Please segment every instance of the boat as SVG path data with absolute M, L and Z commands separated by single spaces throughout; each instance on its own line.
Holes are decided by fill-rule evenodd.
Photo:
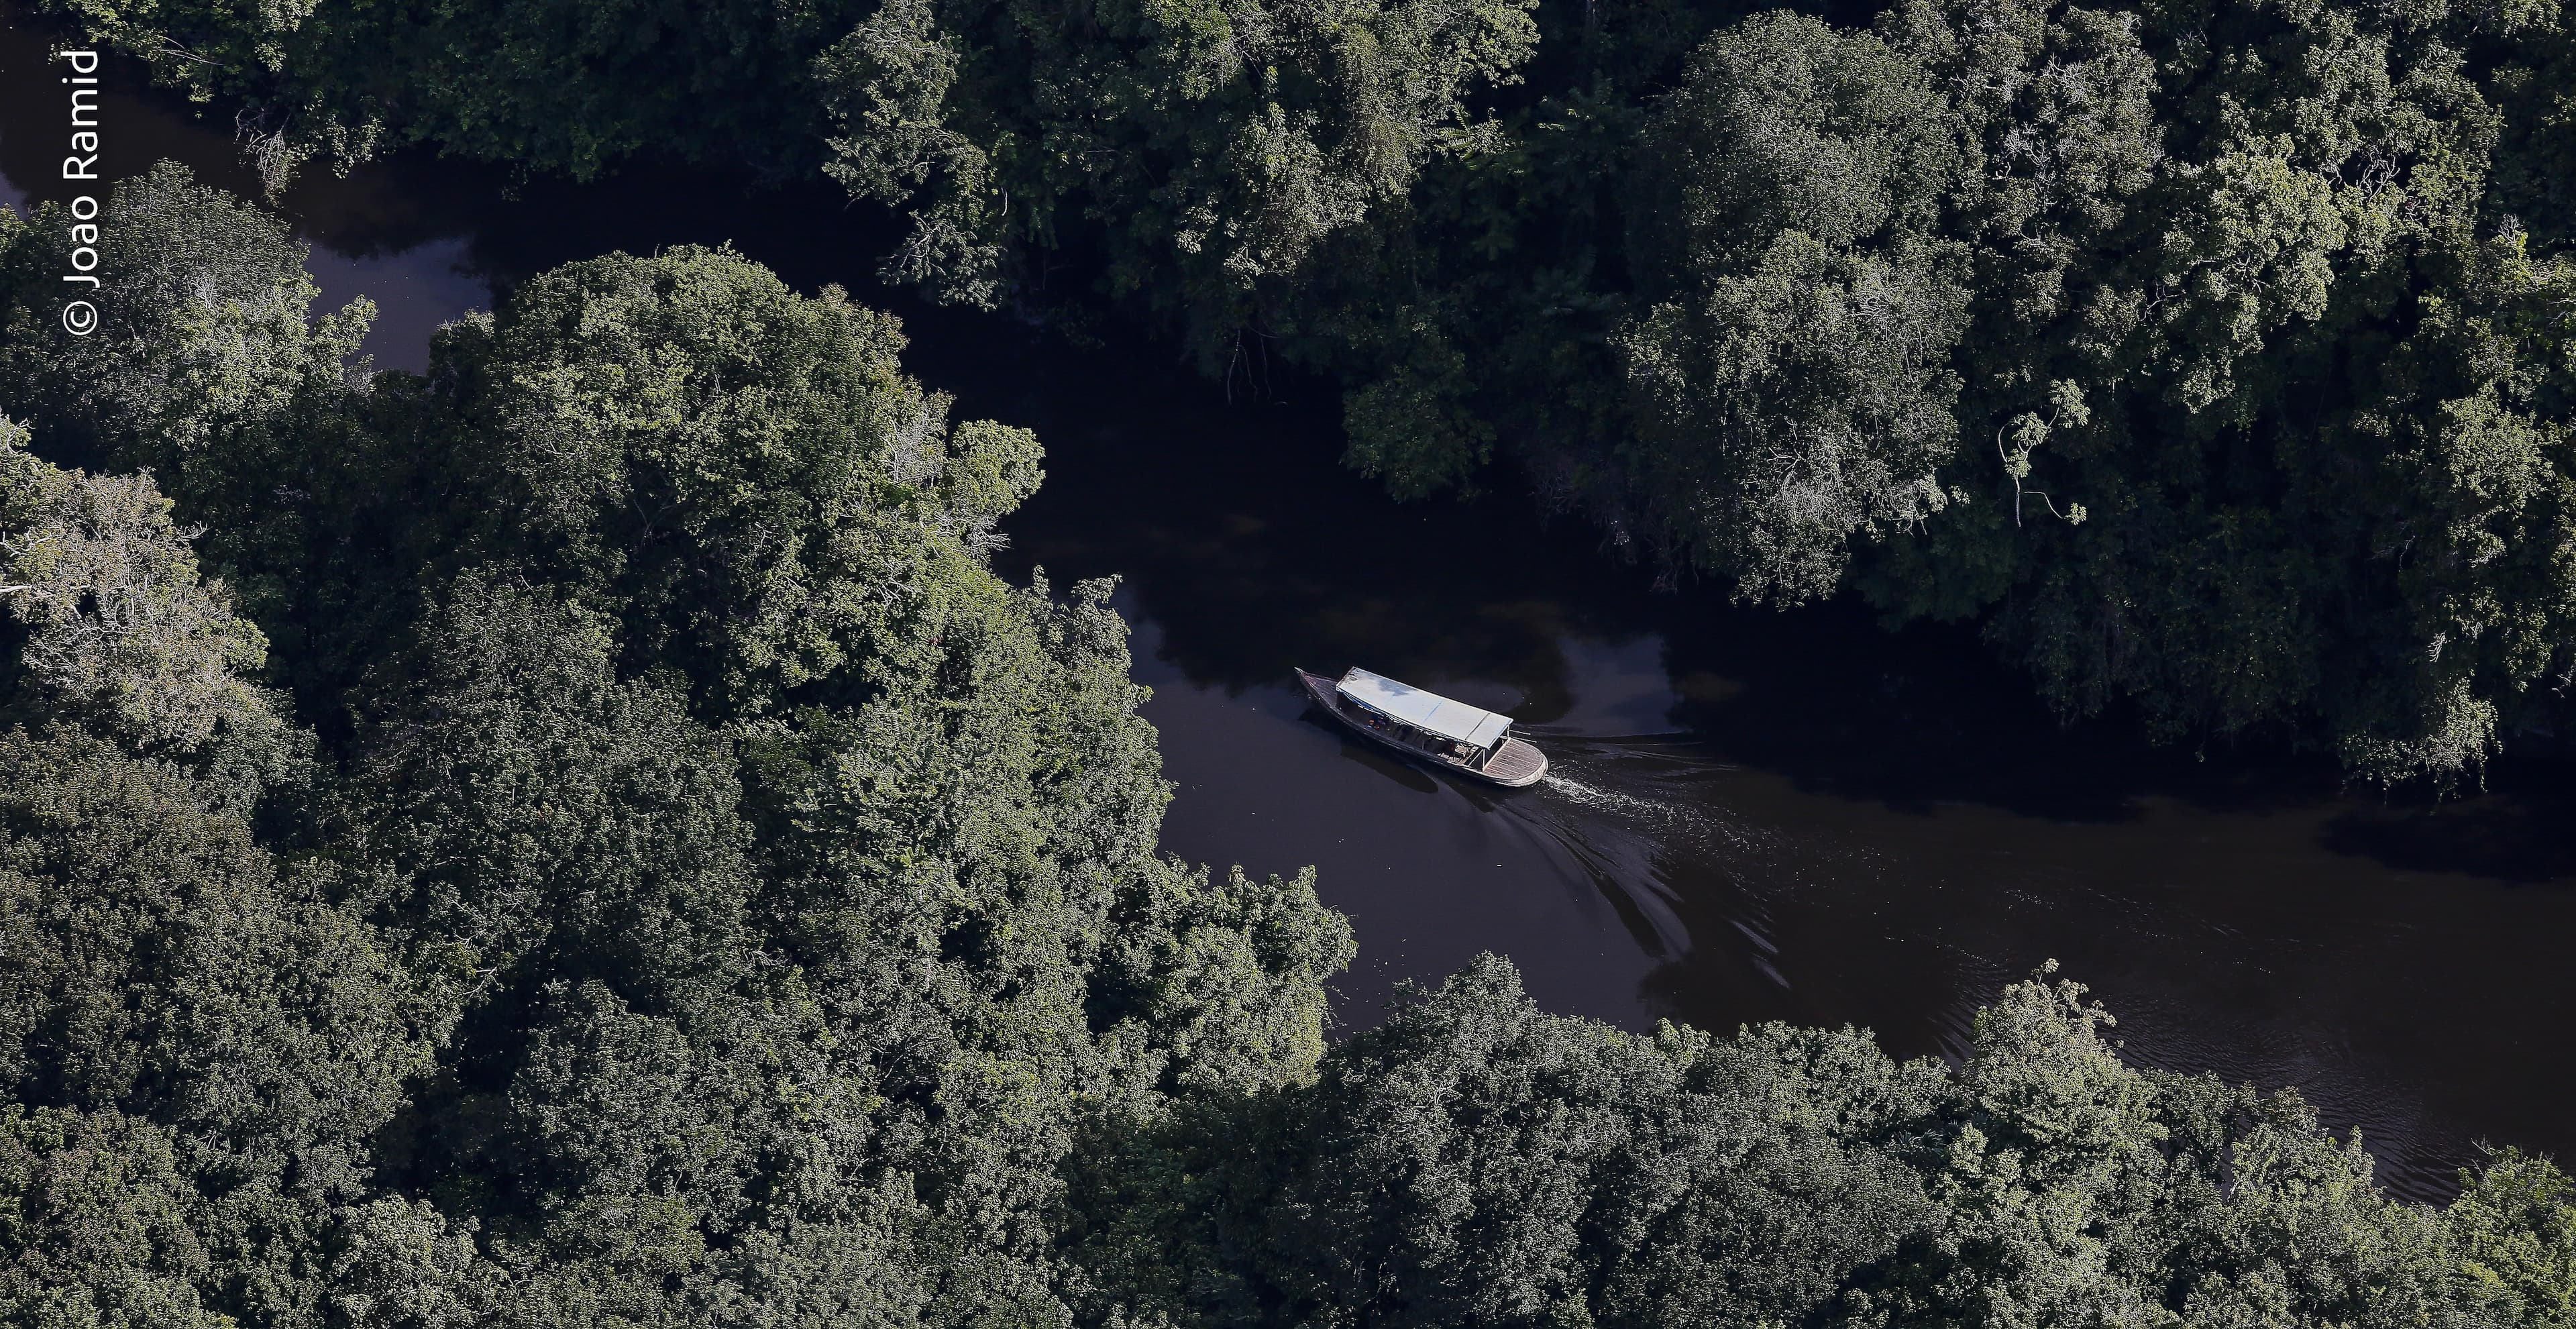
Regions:
M 1297 679 L 1312 701 L 1362 737 L 1410 757 L 1473 779 L 1514 789 L 1537 782 L 1548 770 L 1548 758 L 1529 742 L 1510 736 L 1511 719 L 1354 667 L 1337 680 L 1296 668 Z

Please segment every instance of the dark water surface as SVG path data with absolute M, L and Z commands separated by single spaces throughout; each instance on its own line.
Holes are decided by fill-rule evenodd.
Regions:
M 328 306 L 366 293 L 381 311 L 369 349 L 381 366 L 419 368 L 430 330 L 545 267 L 609 250 L 730 241 L 805 290 L 836 280 L 906 316 L 915 371 L 975 413 L 1037 428 L 1049 451 L 1047 486 L 1011 524 L 1010 574 L 1042 564 L 1056 581 L 1117 573 L 1176 794 L 1165 843 L 1189 859 L 1280 873 L 1315 864 L 1325 899 L 1355 919 L 1362 958 L 1340 985 L 1343 1026 L 1370 1024 L 1397 980 L 1445 975 L 1481 949 L 1510 954 L 1543 1004 L 1638 1027 L 1666 1015 L 1721 1029 L 1762 1018 L 1870 1026 L 1897 1053 L 1957 1052 L 1978 1004 L 2049 957 L 2098 990 L 2139 1060 L 2306 1091 L 2333 1127 L 2360 1127 L 2396 1190 L 2437 1197 L 2480 1139 L 2576 1153 L 2568 1027 L 2576 1012 L 2576 794 L 2563 770 L 2500 767 L 2491 793 L 2438 805 L 2342 793 L 2329 766 L 2266 754 L 2152 749 L 2116 720 L 2062 730 L 1962 632 L 1883 633 L 1849 605 L 1782 614 L 1731 608 L 1701 589 L 1659 595 L 1574 523 L 1549 524 L 1506 494 L 1404 507 L 1340 468 L 1330 394 L 1292 383 L 1225 392 L 1122 333 L 1089 350 L 1015 319 L 929 310 L 874 288 L 867 275 L 894 237 L 825 188 L 768 189 L 717 174 L 638 169 L 584 187 L 407 156 L 337 177 L 315 170 L 280 203 L 308 238 Z M 1463 786 L 1387 760 L 1307 715 L 1287 672 L 1358 663 L 1516 715 L 1555 763 L 1543 785 L 1511 794 Z M 64 106 L 40 36 L 23 24 L 0 31 L 0 197 L 59 198 Z M 198 118 L 112 62 L 106 111 L 110 168 L 128 175 L 167 155 L 244 190 L 225 116 Z

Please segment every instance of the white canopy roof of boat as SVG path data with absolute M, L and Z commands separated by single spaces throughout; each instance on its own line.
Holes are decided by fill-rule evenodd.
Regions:
M 1511 719 L 1354 667 L 1338 682 L 1339 693 L 1355 703 L 1428 732 L 1481 749 L 1500 741 L 1510 727 Z

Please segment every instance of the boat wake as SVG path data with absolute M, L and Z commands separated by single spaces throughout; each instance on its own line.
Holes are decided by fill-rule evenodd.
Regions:
M 1550 772 L 1536 786 L 1542 797 L 1512 801 L 1509 809 L 1580 868 L 1647 952 L 1663 959 L 1676 958 L 1693 948 L 1693 928 L 1681 916 L 1687 898 L 1675 874 L 1704 875 L 1709 863 L 1742 859 L 1759 838 L 1684 788 L 1664 786 L 1704 776 L 1707 765 L 1664 744 L 1568 743 L 1552 744 Z M 1738 928 L 1761 926 L 1757 907 L 1724 911 Z
M 1669 815 L 1680 810 L 1671 805 L 1594 785 L 1560 773 L 1551 772 L 1538 783 L 1575 804 L 1595 809 L 1648 816 Z

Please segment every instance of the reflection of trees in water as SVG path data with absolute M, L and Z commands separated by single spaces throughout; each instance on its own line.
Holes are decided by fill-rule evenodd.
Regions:
M 1353 663 L 1448 691 L 1474 704 L 1508 706 L 1522 722 L 1544 722 L 1572 706 L 1569 673 L 1558 644 L 1568 634 L 1634 633 L 1651 610 L 1637 578 L 1598 564 L 1580 531 L 1542 531 L 1527 506 L 1500 499 L 1397 506 L 1315 446 L 1335 433 L 1325 413 L 1280 409 L 1227 411 L 1179 376 L 1150 397 L 1167 404 L 1141 421 L 1113 424 L 1134 399 L 1124 384 L 1114 402 L 1082 381 L 1049 402 L 1050 483 L 1014 523 L 1022 558 L 1066 571 L 1115 570 L 1127 575 L 1136 610 L 1164 627 L 1163 655 L 1196 684 L 1237 688 L 1275 683 L 1294 665 L 1334 671 Z M 1123 514 L 1112 529 L 1099 520 L 1106 511 Z
M 1659 669 L 1701 745 L 1613 744 L 1559 734 L 1543 738 L 1561 781 L 1509 795 L 1452 782 L 1478 809 L 1522 821 L 1576 864 L 1653 967 L 1638 993 L 1648 1010 L 1724 1031 L 1743 1021 L 1870 1022 L 1899 1055 L 1958 1053 L 1976 1006 L 2046 955 L 2021 953 L 2052 927 L 2133 936 L 2121 918 L 2030 911 L 1933 892 L 1842 840 L 1843 824 L 1922 818 L 1958 802 L 2101 831 L 2135 826 L 2142 797 L 2158 794 L 2205 813 L 2309 816 L 2338 789 L 2331 765 L 2249 744 L 2203 752 L 2150 746 L 2119 716 L 2065 730 L 1966 632 L 1917 627 L 1891 636 L 1850 602 L 1787 613 L 1733 608 L 1705 586 L 1658 596 L 1643 571 L 1610 564 L 1579 525 L 1547 526 L 1514 498 L 1398 506 L 1331 456 L 1337 430 L 1329 404 L 1290 385 L 1296 404 L 1227 408 L 1216 388 L 1134 346 L 1083 352 L 973 324 L 914 316 L 915 363 L 929 383 L 961 394 L 962 410 L 1036 428 L 1049 449 L 1048 483 L 1012 523 L 1011 576 L 1042 563 L 1058 583 L 1109 572 L 1127 577 L 1121 606 L 1157 625 L 1160 656 L 1193 685 L 1234 691 L 1285 685 L 1290 667 L 1369 666 L 1545 726 L 1601 685 L 1568 650 L 1569 639 L 1661 638 Z M 2409 1123 L 2375 1140 L 2395 1179 L 2438 1175 L 2454 1140 L 2413 1124 L 2404 1036 L 2357 1034 L 2393 1072 L 2288 1065 L 2256 1011 L 2202 1006 L 2195 961 L 2171 952 L 2142 965 L 2172 965 L 2171 1025 L 2203 1025 L 2204 1046 L 2177 1048 L 2177 1066 L 2226 1042 L 2244 1065 L 2311 1080 L 2341 1118 Z M 2486 831 L 2450 810 L 2427 822 L 2353 803 L 2324 846 L 2401 866 L 2473 865 L 2492 843 L 2539 843 L 2549 805 L 2482 800 Z M 1719 759 L 1784 777 L 1798 795 L 1830 795 L 1820 828 L 1793 842 L 1734 809 L 1711 779 Z M 1351 737 L 1342 753 L 1418 791 L 1441 781 Z M 2239 866 L 2249 896 L 2271 889 L 2262 862 Z M 1996 916 L 1954 933 L 1953 916 L 1992 909 Z M 2278 981 L 2281 992 L 2323 982 L 2311 973 Z
M 1137 371 L 1137 357 L 1049 351 L 1011 368 L 1008 383 L 972 366 L 957 382 L 971 409 L 1034 425 L 1050 446 L 1049 483 L 1013 523 L 1018 567 L 1042 563 L 1061 576 L 1116 572 L 1128 577 L 1125 603 L 1162 627 L 1161 655 L 1195 684 L 1236 689 L 1274 684 L 1293 666 L 1333 669 L 1355 662 L 1547 725 L 1579 699 L 1566 640 L 1660 636 L 1679 720 L 1733 760 L 1789 774 L 1806 786 L 1914 808 L 1961 800 L 2057 818 L 2123 820 L 2138 795 L 2161 794 L 2237 811 L 2315 802 L 2338 787 L 2332 762 L 2250 743 L 2200 750 L 2154 747 L 2121 715 L 2064 727 L 1966 631 L 1920 626 L 1890 635 L 1851 601 L 1787 612 L 1730 606 L 1714 586 L 1655 593 L 1648 572 L 1602 558 L 1595 535 L 1570 520 L 1547 525 L 1527 502 L 1499 495 L 1398 506 L 1328 452 L 1338 427 L 1319 391 L 1288 405 L 1228 409 L 1215 391 L 1173 365 Z M 942 360 L 925 340 L 924 363 Z
M 2576 872 L 2576 784 L 2548 778 L 2559 772 L 2508 770 L 2509 775 L 2522 775 L 2501 791 L 2481 797 L 2430 805 L 2412 800 L 2354 804 L 2328 823 L 2322 843 L 2332 851 L 2369 858 L 2390 867 L 2414 871 L 2463 873 L 2506 882 L 2564 889 Z
M 742 175 L 641 162 L 584 184 L 404 151 L 339 174 L 307 169 L 279 202 L 304 236 L 348 259 L 379 259 L 447 238 L 464 241 L 463 272 L 504 292 L 538 270 L 615 248 L 645 254 L 679 243 L 732 243 L 808 291 L 834 281 L 905 314 L 922 377 L 967 399 L 967 411 L 1037 427 L 1056 461 L 1048 486 L 1014 525 L 1031 560 L 1066 576 L 1125 573 L 1136 607 L 1163 624 L 1166 656 L 1194 682 L 1235 688 L 1276 682 L 1290 665 L 1368 664 L 1546 724 L 1575 704 L 1564 638 L 1661 634 L 1683 719 L 1734 760 L 1789 774 L 1806 786 L 1917 808 L 1964 800 L 2055 818 L 2122 820 L 2142 793 L 2240 812 L 2314 803 L 2337 788 L 2332 762 L 2254 743 L 2199 751 L 2148 746 L 2125 716 L 2061 730 L 2016 672 L 1997 666 L 1967 632 L 1918 627 L 1891 636 L 1850 602 L 1784 613 L 1728 606 L 1713 586 L 1652 595 L 1644 570 L 1618 566 L 1579 522 L 1546 523 L 1511 476 L 1479 501 L 1395 505 L 1378 485 L 1340 467 L 1337 395 L 1313 383 L 1281 378 L 1268 405 L 1239 407 L 1160 348 L 1129 340 L 1091 351 L 987 317 L 932 310 L 874 284 L 873 266 L 902 228 L 825 184 L 771 188 Z M 2490 781 L 2508 796 L 2434 807 L 2412 794 L 2340 817 L 2328 844 L 2391 865 L 2533 881 L 2576 872 L 2576 852 L 2556 829 L 2576 794 L 2567 772 L 2509 758 Z M 109 167 L 129 174 L 166 155 L 187 162 L 207 183 L 254 190 L 229 125 L 204 119 L 132 61 L 111 57 L 107 75 L 117 120 Z M 45 63 L 49 29 L 14 13 L 0 29 L 0 70 L 23 73 Z M 0 137 L 0 170 L 39 196 L 54 163 L 36 137 Z M 0 79 L 0 119 L 40 123 L 54 113 L 49 80 Z
M 906 314 L 921 375 L 980 413 L 1039 428 L 1053 459 L 1050 482 L 1012 527 L 1024 544 L 1013 564 L 1048 563 L 1059 576 L 1126 574 L 1131 605 L 1163 626 L 1164 655 L 1194 683 L 1235 688 L 1275 683 L 1290 668 L 1365 663 L 1545 725 L 1578 700 L 1564 640 L 1661 635 L 1680 720 L 1732 760 L 1784 773 L 1806 786 L 1915 809 L 1962 800 L 2058 819 L 2123 820 L 2144 793 L 2242 812 L 2316 803 L 2337 788 L 2332 763 L 2253 744 L 2200 751 L 2149 747 L 2123 716 L 2064 729 L 1967 632 L 1918 627 L 1891 636 L 1850 602 L 1783 613 L 1729 606 L 1712 586 L 1655 595 L 1645 570 L 1618 566 L 1579 522 L 1546 523 L 1515 482 L 1479 500 L 1400 505 L 1337 463 L 1338 403 L 1316 384 L 1282 380 L 1283 403 L 1228 407 L 1221 388 L 1133 341 L 1091 351 L 992 319 L 924 309 L 873 285 L 871 261 L 895 230 L 872 210 L 845 208 L 829 188 L 771 190 L 716 172 L 636 165 L 583 185 L 403 152 L 340 175 L 307 170 L 280 202 L 306 236 L 344 258 L 380 259 L 438 239 L 463 239 L 462 271 L 503 291 L 540 269 L 614 248 L 646 254 L 675 243 L 729 241 L 807 290 L 835 280 Z M 2494 777 L 2507 796 L 2436 807 L 2407 796 L 2339 818 L 2328 844 L 2392 865 L 2534 881 L 2576 872 L 2576 852 L 2556 829 L 2574 793 L 2564 773 L 2510 760 Z M 250 187 L 231 135 L 150 87 L 139 66 L 118 75 L 120 170 L 175 156 L 211 182 Z M 0 68 L 42 64 L 46 32 L 24 23 L 0 30 Z M 0 143 L 11 176 L 46 174 L 14 155 L 41 145 L 23 137 Z M 46 92 L 14 79 L 10 98 Z
M 2412 797 L 2337 802 L 2332 765 L 2251 743 L 2204 752 L 2148 746 L 2119 715 L 2065 730 L 1968 633 L 1921 627 L 1890 635 L 1848 601 L 1787 613 L 1731 607 L 1709 586 L 1652 594 L 1646 573 L 1604 559 L 1593 534 L 1509 496 L 1398 506 L 1331 455 L 1340 434 L 1330 394 L 1285 381 L 1289 404 L 1228 407 L 1220 389 L 1136 343 L 1079 351 L 1028 327 L 911 307 L 868 282 L 878 219 L 704 173 L 635 168 L 593 185 L 509 181 L 467 165 L 400 155 L 342 179 L 310 171 L 282 204 L 320 245 L 362 259 L 462 236 L 467 270 L 504 288 L 565 258 L 727 239 L 808 290 L 835 279 L 906 313 L 922 378 L 966 398 L 962 412 L 1037 427 L 1051 453 L 1049 484 L 1013 524 L 1015 573 L 1044 562 L 1057 579 L 1124 572 L 1129 606 L 1161 627 L 1162 654 L 1194 684 L 1232 689 L 1281 684 L 1289 667 L 1365 664 L 1546 725 L 1601 685 L 1568 650 L 1569 639 L 1660 639 L 1659 668 L 1701 749 L 1549 736 L 1559 778 L 1520 795 L 1462 789 L 1477 808 L 1519 818 L 1568 856 L 1654 967 L 1640 987 L 1646 1009 L 1717 1029 L 1764 1018 L 1831 1024 L 1870 1011 L 1893 1052 L 1957 1052 L 1973 1007 L 2042 956 L 2012 953 L 2046 931 L 2002 902 L 2000 886 L 1937 896 L 1828 861 L 1837 831 L 1963 802 L 2043 823 L 2133 829 L 2148 794 L 2235 816 L 2321 818 L 2316 848 L 2405 871 L 2464 873 L 2560 893 L 2576 870 L 2576 788 L 2537 761 L 2498 765 L 2489 795 L 2434 806 Z M 2403 1089 L 2442 1054 L 2406 1043 L 2421 1029 L 2331 1028 L 2348 1045 L 2293 1065 L 2285 1048 L 2331 1023 L 2271 1025 L 2260 1004 L 2288 992 L 2334 1000 L 2322 964 L 2254 929 L 2202 949 L 2236 948 L 2287 976 L 2223 991 L 2170 941 L 2131 973 L 2172 984 L 2133 1003 L 2146 1050 L 2178 1067 L 2301 1080 L 2343 1120 L 2369 1120 L 2392 1181 L 2438 1180 L 2451 1142 Z M 1718 757 L 1849 803 L 1802 843 L 1766 835 L 1706 783 Z M 117 123 L 132 164 L 174 154 L 221 182 L 238 173 L 230 138 L 149 97 L 136 97 Z M 2432 1003 L 2465 1019 L 2549 1022 L 2546 985 L 2491 980 Z M 2134 939 L 2139 922 L 2102 901 L 2054 901 L 2052 928 Z M 2251 901 L 2292 896 L 2257 855 L 2226 868 Z M 1436 778 L 1352 742 L 1344 754 L 1419 790 Z M 2482 991 L 2538 994 L 2523 1014 L 2470 1013 Z M 2407 958 L 2417 978 L 2476 964 L 2474 958 Z M 2068 851 L 2075 870 L 2119 840 L 2101 836 Z M 1954 918 L 1984 909 L 1996 916 L 1952 932 Z M 2388 927 L 2413 926 L 2404 910 L 2383 904 Z

